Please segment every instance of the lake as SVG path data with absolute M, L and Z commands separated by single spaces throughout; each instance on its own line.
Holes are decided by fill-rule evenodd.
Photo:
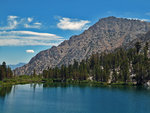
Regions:
M 49 86 L 41 84 L 27 84 L 25 85 L 15 85 L 8 87 L 0 87 L 0 113 L 150 113 L 150 90 L 141 88 L 131 87 L 93 87 L 89 85 L 69 85 L 71 86 L 63 85 L 49 85 Z

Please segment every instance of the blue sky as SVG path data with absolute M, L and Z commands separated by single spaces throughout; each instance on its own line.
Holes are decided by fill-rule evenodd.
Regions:
M 139 19 L 143 20 L 148 21 L 150 20 L 150 6 L 149 8 L 150 0 L 123 0 L 125 1 L 119 0 L 0 0 L 0 63 L 4 61 L 8 64 L 16 64 L 20 62 L 23 62 L 27 63 L 34 56 L 40 51 L 47 49 L 56 44 L 56 46 L 64 40 L 68 40 L 70 36 L 79 34 L 99 20 L 101 18 L 111 16 Z

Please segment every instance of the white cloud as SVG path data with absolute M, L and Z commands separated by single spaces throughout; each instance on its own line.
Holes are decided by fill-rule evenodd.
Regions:
M 141 19 L 139 20 L 149 22 L 150 20 L 150 19 Z
M 28 22 L 32 22 L 33 20 L 33 18 L 29 17 L 27 18 Z
M 18 16 L 8 16 L 8 20 L 10 20 L 18 18 Z
M 42 23 L 36 22 L 37 23 L 29 24 L 24 24 L 24 27 L 27 28 L 35 28 L 39 29 L 41 27 Z
M 62 38 L 58 36 L 57 36 L 54 34 L 46 33 L 42 33 L 30 31 L 8 31 L 10 32 L 6 31 L 2 31 L 4 32 L 0 32 L 0 36 L 5 35 L 5 34 L 8 35 L 31 35 L 44 36 L 42 37 L 46 36 L 58 38 Z
M 26 50 L 26 53 L 34 53 L 34 50 Z
M 46 33 L 42 33 L 30 31 L 3 31 L 1 32 L 0 33 L 0 46 L 19 46 L 34 45 L 43 45 L 48 46 L 57 45 L 61 43 L 64 39 L 61 37 L 54 34 Z
M 65 30 L 81 30 L 87 28 L 86 24 L 90 23 L 90 21 L 86 20 L 81 20 L 66 18 L 61 18 L 60 20 L 59 18 L 59 23 L 57 25 L 58 28 Z
M 11 16 L 13 15 L 7 17 L 7 25 L 4 26 L 0 25 L 0 30 L 13 30 L 19 28 L 33 28 L 37 29 L 41 28 L 42 24 L 42 23 L 36 21 L 32 21 L 35 19 L 31 17 L 23 18 L 21 18 L 17 16 Z
M 42 25 L 42 23 L 36 22 L 36 23 L 33 24 L 37 25 Z
M 135 20 L 146 21 L 146 22 L 150 21 L 150 19 L 146 19 L 134 18 L 128 18 L 126 19 Z
M 19 17 L 15 16 L 8 16 L 7 21 L 8 22 L 6 26 L 0 27 L 0 30 L 11 30 L 16 28 L 18 24 L 17 20 L 15 19 Z

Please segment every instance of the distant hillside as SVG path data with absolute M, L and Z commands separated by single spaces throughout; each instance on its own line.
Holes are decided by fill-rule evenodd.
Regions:
M 101 19 L 87 30 L 85 30 L 82 34 L 74 36 L 73 35 L 70 39 L 63 42 L 58 46 L 54 46 L 51 48 L 47 50 L 39 52 L 36 56 L 31 59 L 29 63 L 21 67 L 16 69 L 15 71 L 17 75 L 21 75 L 25 74 L 30 75 L 32 74 L 34 69 L 35 69 L 37 74 L 42 73 L 43 70 L 48 68 L 49 67 L 61 66 L 62 64 L 69 65 L 67 64 L 72 64 L 75 58 L 79 63 L 82 59 L 85 59 L 91 55 L 92 53 L 96 53 L 96 52 L 100 53 L 104 51 L 111 51 L 121 46 L 125 46 L 132 42 L 134 40 L 138 38 L 139 38 L 140 34 L 144 34 L 149 31 L 150 31 L 150 23 L 138 20 L 133 20 L 122 18 L 110 17 L 106 17 L 108 18 L 103 18 Z
M 9 65 L 9 67 L 13 70 L 26 64 L 27 63 L 20 63 L 13 65 Z

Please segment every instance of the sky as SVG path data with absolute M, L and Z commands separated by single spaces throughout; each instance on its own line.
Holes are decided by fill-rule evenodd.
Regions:
M 133 19 L 138 19 L 144 21 L 150 21 L 150 10 L 149 3 L 150 5 L 150 0 L 0 0 L 0 64 L 4 61 L 8 64 L 16 64 L 21 62 L 25 63 L 29 62 L 31 58 L 41 51 L 47 49 L 52 48 L 50 47 L 59 45 L 62 41 L 67 40 L 73 35 L 77 35 L 81 33 L 100 19 L 105 17 L 112 16 Z

